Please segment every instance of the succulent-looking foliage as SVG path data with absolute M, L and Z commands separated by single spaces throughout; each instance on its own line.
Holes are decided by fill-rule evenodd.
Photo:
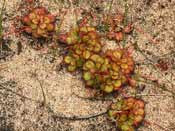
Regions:
M 65 42 L 68 46 L 68 53 L 64 58 L 64 62 L 68 65 L 67 69 L 71 72 L 76 71 L 76 69 L 81 69 L 83 72 L 83 78 L 85 82 L 85 85 L 88 87 L 96 88 L 105 92 L 106 93 L 111 93 L 111 92 L 119 90 L 123 85 L 125 85 L 131 81 L 131 76 L 134 69 L 134 62 L 132 58 L 127 51 L 127 50 L 124 49 L 108 50 L 104 53 L 102 53 L 102 45 L 100 42 L 100 38 L 97 33 L 95 29 L 96 28 L 84 26 L 79 28 L 73 29 L 68 33 L 65 39 Z
M 108 114 L 111 120 L 115 120 L 114 121 L 120 131 L 135 131 L 136 128 L 141 124 L 143 120 L 145 115 L 145 110 L 144 112 L 145 105 L 143 101 L 142 100 L 131 97 L 129 98 L 122 99 L 116 102 L 111 104 L 109 111 L 108 109 Z
M 44 37 L 45 38 L 52 34 L 55 30 L 55 16 L 51 14 L 43 7 L 37 7 L 39 8 L 34 8 L 31 12 L 24 16 L 23 15 L 22 22 L 25 26 L 24 27 L 24 31 L 29 34 L 32 34 L 33 37 L 38 38 Z
M 53 37 L 54 32 L 56 31 L 55 28 L 56 17 L 50 13 L 49 13 L 47 9 L 43 7 L 38 7 L 33 9 L 29 13 L 22 17 L 22 22 L 24 26 L 21 31 L 31 34 L 34 38 L 47 38 L 50 36 L 56 39 L 58 39 L 65 44 L 68 52 L 64 57 L 64 62 L 67 66 L 67 70 L 70 72 L 74 72 L 78 70 L 82 70 L 82 79 L 84 80 L 86 87 L 89 87 L 97 89 L 105 93 L 112 93 L 121 89 L 126 85 L 135 86 L 135 80 L 131 78 L 134 71 L 134 61 L 132 57 L 126 48 L 120 49 L 102 51 L 103 45 L 100 40 L 100 36 L 99 35 L 94 27 L 86 26 L 82 26 L 89 20 L 83 19 L 79 27 L 73 29 L 66 34 L 61 35 Z M 118 130 L 123 131 L 135 131 L 138 127 L 143 122 L 145 114 L 145 102 L 139 99 L 132 97 L 128 97 L 120 100 L 111 104 L 108 110 L 100 114 L 104 114 L 108 113 L 109 118 L 116 123 Z M 100 27 L 99 30 L 104 31 L 108 39 L 114 40 L 119 43 L 122 41 L 125 45 L 125 36 L 131 33 L 133 29 L 133 25 L 126 22 L 125 16 L 121 14 L 108 14 L 103 17 L 103 21 L 96 27 Z M 169 68 L 168 62 L 163 59 L 157 61 L 156 66 L 163 71 L 167 71 Z M 2 42 L 2 11 L 0 17 L 0 45 Z M 25 0 L 30 4 L 34 2 L 34 0 Z M 158 85 L 158 81 L 153 80 L 154 84 Z M 73 120 L 77 119 L 74 117 L 69 119 Z M 88 119 L 86 118 L 77 118 L 79 120 L 82 119 Z M 163 90 L 168 91 L 167 88 Z M 88 117 L 92 119 L 92 116 Z M 134 28 L 138 31 L 139 29 Z M 140 49 L 138 51 L 142 52 Z M 139 31 L 143 33 L 145 32 Z M 162 89 L 165 87 L 161 87 Z M 99 116 L 99 114 L 95 116 Z
M 93 27 L 80 27 L 82 28 L 72 29 L 67 35 L 65 43 L 68 45 L 69 50 L 68 55 L 65 56 L 64 61 L 67 65 L 68 63 L 68 71 L 72 72 L 79 68 L 83 68 L 85 63 L 90 59 L 90 57 L 101 52 L 102 46 L 99 40 L 99 37 L 97 33 Z M 86 68 L 91 68 L 91 67 L 93 63 L 89 62 L 85 65 L 89 66 Z

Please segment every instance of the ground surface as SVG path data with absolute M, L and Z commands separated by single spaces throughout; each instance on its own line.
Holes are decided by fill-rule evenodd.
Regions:
M 24 35 L 18 37 L 12 34 L 6 38 L 12 41 L 10 47 L 14 52 L 5 60 L 1 59 L 0 64 L 0 131 L 112 131 L 117 129 L 108 121 L 105 115 L 100 117 L 82 121 L 71 121 L 56 119 L 54 115 L 61 114 L 68 116 L 76 115 L 83 116 L 94 114 L 105 111 L 109 104 L 109 102 L 84 100 L 73 95 L 73 92 L 87 98 L 89 90 L 84 88 L 84 84 L 81 80 L 79 75 L 73 75 L 67 72 L 64 68 L 60 71 L 58 69 L 62 59 L 62 56 L 58 53 L 51 53 L 44 49 L 40 51 L 35 50 L 28 45 L 30 40 Z M 160 42 L 157 44 L 152 44 L 145 35 L 139 33 L 133 37 L 129 37 L 126 41 L 137 41 L 140 48 L 151 52 L 156 56 L 161 56 L 175 50 L 175 0 L 128 0 L 128 4 L 129 8 L 128 15 L 135 23 L 138 26 L 155 38 Z M 152 85 L 146 85 L 145 89 L 141 94 L 146 103 L 146 120 L 157 123 L 170 131 L 175 131 L 175 99 L 173 99 L 172 94 L 165 91 Z M 149 65 L 138 66 L 140 73 L 150 75 L 153 77 L 158 78 L 161 82 L 166 84 L 170 90 L 175 92 L 175 69 L 173 67 L 164 73 L 156 69 Z M 69 9 L 65 19 L 62 28 L 67 30 L 76 23 L 75 15 L 72 10 L 78 6 L 76 5 L 67 3 L 63 4 L 58 0 L 41 0 L 41 5 L 48 7 L 51 12 L 58 13 L 60 8 L 64 6 Z M 11 26 L 12 22 L 11 19 L 22 12 L 16 10 L 21 1 L 19 0 L 6 0 L 6 7 L 5 16 L 3 22 L 3 26 L 6 33 Z M 159 128 L 156 124 L 152 124 L 147 127 L 143 126 L 137 130 L 141 131 L 165 131 L 165 129 Z M 115 0 L 111 10 L 114 12 L 116 8 L 123 11 L 124 7 L 124 3 L 123 0 Z M 80 6 L 88 10 L 93 4 L 84 0 L 80 0 Z M 109 2 L 104 1 L 95 5 L 107 11 L 109 7 Z M 139 61 L 144 60 L 144 57 L 138 52 L 134 52 L 134 57 L 135 61 Z M 21 41 L 23 46 L 22 51 L 18 55 L 16 46 L 19 41 Z M 42 106 L 43 97 L 41 85 L 46 96 L 46 106 Z M 115 43 L 107 40 L 107 47 L 113 48 Z M 168 56 L 168 59 L 173 60 L 175 56 Z M 2 0 L 0 0 L 0 8 L 1 6 Z M 152 96 L 149 94 L 155 94 Z

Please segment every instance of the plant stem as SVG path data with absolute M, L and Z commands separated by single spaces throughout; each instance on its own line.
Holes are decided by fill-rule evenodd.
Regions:
M 45 107 L 46 103 L 46 96 L 44 92 L 43 86 L 41 82 L 38 78 L 37 76 L 36 78 L 37 80 L 40 85 L 41 91 L 42 91 L 43 99 L 43 104 Z
M 127 21 L 128 9 L 127 0 L 123 0 L 125 1 L 125 6 L 124 19 L 124 27 L 127 26 L 128 20 Z M 123 45 L 122 43 L 124 49 L 125 45 L 126 45 L 126 37 L 124 33 L 124 36 L 122 37 L 124 37 L 122 41 Z
M 5 4 L 6 0 L 3 0 L 3 2 L 0 14 L 0 45 L 2 50 L 2 46 L 3 32 L 2 22 L 3 18 L 3 10 L 4 12 Z
M 106 22 L 108 19 L 109 15 L 111 11 L 114 0 L 111 0 L 108 12 L 107 16 L 105 20 Z
M 136 96 L 166 96 L 171 97 L 173 95 L 161 94 L 136 94 Z
M 110 14 L 114 0 L 111 0 L 108 13 Z
M 113 99 L 102 98 L 92 97 L 87 97 L 79 96 L 78 94 L 74 93 L 72 94 L 79 98 L 88 100 L 93 101 L 113 101 Z
M 124 19 L 124 26 L 126 26 L 128 21 L 127 20 L 128 11 L 128 7 L 127 0 L 123 0 L 125 1 L 125 6 Z
M 107 109 L 106 111 L 96 114 L 85 116 L 73 116 L 69 117 L 63 116 L 55 116 L 56 118 L 70 120 L 74 121 L 79 120 L 86 120 L 97 117 L 107 114 Z

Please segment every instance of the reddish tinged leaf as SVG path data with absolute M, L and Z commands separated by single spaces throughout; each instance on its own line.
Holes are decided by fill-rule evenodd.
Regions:
M 114 19 L 114 21 L 117 21 L 115 22 L 120 23 L 124 20 L 124 16 L 121 14 L 117 14 Z
M 50 31 L 54 31 L 54 27 L 55 28 L 53 24 L 48 24 L 47 26 L 47 30 Z
M 119 41 L 123 40 L 123 33 L 122 32 L 118 32 L 115 34 L 115 38 L 118 42 Z
M 40 8 L 36 8 L 33 10 L 36 14 L 40 15 L 44 15 L 48 12 L 47 11 L 44 7 L 38 7 Z
M 31 27 L 27 27 L 26 26 L 25 31 L 30 34 L 31 32 L 32 34 L 32 28 Z
M 129 81 L 129 85 L 133 87 L 136 87 L 136 80 L 130 78 L 128 79 Z
M 144 107 L 144 103 L 141 99 L 137 99 L 133 97 L 128 97 L 130 98 L 125 98 L 111 104 L 111 105 L 108 111 L 108 114 L 111 119 L 116 121 L 118 129 L 121 131 L 130 131 L 131 128 L 131 131 L 132 131 L 136 130 L 133 128 L 137 128 L 141 123 L 143 121 L 145 112 Z M 117 112 L 117 114 L 112 113 L 118 111 L 119 111 L 121 112 Z M 135 108 L 136 107 L 138 108 Z
M 50 20 L 50 22 L 55 22 L 56 18 L 56 17 L 51 14 L 48 14 L 47 16 Z
M 31 21 L 28 15 L 27 15 L 22 18 L 22 22 L 27 25 L 30 25 Z
M 161 71 L 167 71 L 169 68 L 169 63 L 162 59 L 158 60 L 158 63 L 156 65 L 157 67 L 161 69 Z
M 97 35 L 96 32 L 92 31 L 88 32 L 89 39 L 93 39 L 91 40 L 96 39 L 97 39 Z
M 123 31 L 125 32 L 123 33 L 130 33 L 133 29 L 132 24 L 130 24 L 126 26 Z
M 114 39 L 115 37 L 115 33 L 113 32 L 109 32 L 107 35 L 108 38 L 110 39 Z
M 138 108 L 144 108 L 145 105 L 143 101 L 141 100 L 137 100 L 135 104 L 135 107 Z
M 32 36 L 37 37 L 35 38 L 43 37 L 47 37 L 53 33 L 50 33 L 55 31 L 55 16 L 52 16 L 54 15 L 48 13 L 48 11 L 43 7 L 38 7 L 29 12 L 29 14 L 23 17 L 22 22 L 29 27 L 30 27 L 23 31 L 26 31 L 28 33 L 30 32 L 30 28 L 32 29 Z
M 67 43 L 68 34 L 59 34 L 58 39 L 61 43 Z
M 138 117 L 137 115 L 134 119 L 134 125 L 137 126 L 138 126 L 139 123 L 143 120 L 143 116 L 138 115 Z
M 35 1 L 33 0 L 25 0 L 27 3 L 31 3 Z
M 44 29 L 48 26 L 44 23 L 43 23 L 38 26 L 42 29 Z
M 36 18 L 36 13 L 32 12 L 30 13 L 29 14 L 29 19 L 31 20 Z

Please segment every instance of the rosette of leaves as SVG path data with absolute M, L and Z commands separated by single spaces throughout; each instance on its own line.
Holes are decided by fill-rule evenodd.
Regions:
M 107 59 L 107 58 L 97 54 L 94 54 L 92 55 L 87 59 L 83 65 L 83 78 L 85 81 L 85 83 L 87 87 L 91 87 L 99 89 L 101 89 L 101 86 L 105 83 L 109 76 L 109 70 L 110 66 L 109 63 L 109 59 Z M 110 91 L 105 91 L 108 92 L 112 92 Z M 107 89 L 110 90 L 112 89 Z
M 130 56 L 129 52 L 125 49 L 117 49 L 115 50 L 107 50 L 105 53 L 106 57 L 107 57 L 111 60 L 111 64 L 113 68 L 113 70 L 117 70 L 115 71 L 119 70 L 124 74 L 128 76 L 131 75 L 134 70 L 134 61 L 132 57 Z
M 86 86 L 91 87 L 93 87 L 101 90 L 105 92 L 106 93 L 110 93 L 116 91 L 117 91 L 123 87 L 125 85 L 132 80 L 131 78 L 133 70 L 134 70 L 134 62 L 132 58 L 132 57 L 129 56 L 126 50 L 121 49 L 117 49 L 115 50 L 108 50 L 106 51 L 104 56 L 99 55 L 95 54 L 91 55 L 89 59 L 87 60 L 83 66 L 83 71 L 84 69 L 83 76 L 84 81 L 85 79 L 86 85 Z
M 56 20 L 55 16 L 51 14 L 43 7 L 39 7 L 35 8 L 30 12 L 26 15 L 22 17 L 22 22 L 24 25 L 24 31 L 29 34 L 30 34 L 34 37 L 36 38 L 40 38 L 42 37 L 46 38 L 52 34 L 55 30 L 55 20 Z
M 116 91 L 117 91 L 123 87 L 124 86 L 128 84 L 130 84 L 132 87 L 135 84 L 131 77 L 132 77 L 132 73 L 134 70 L 134 62 L 132 58 L 128 53 L 127 50 L 121 49 L 117 49 L 115 50 L 107 50 L 105 53 L 105 57 L 108 59 L 109 63 L 108 73 L 108 77 L 106 77 L 106 81 L 101 85 L 101 89 L 106 92 L 109 93 Z
M 81 27 L 73 29 L 67 34 L 65 43 L 70 46 L 73 46 L 73 50 L 79 55 L 81 54 L 81 51 L 79 49 L 80 46 L 85 49 L 81 50 L 83 51 L 87 50 L 91 52 L 97 53 L 101 52 L 102 46 L 100 42 L 100 39 L 97 33 L 95 28 L 94 27 L 84 26 L 82 27 Z
M 95 29 L 96 28 L 90 27 L 79 27 L 81 28 L 76 28 L 71 30 L 67 35 L 65 39 L 65 42 L 68 46 L 68 54 L 64 57 L 64 61 L 68 66 L 68 71 L 72 72 L 76 70 L 77 69 L 81 69 L 83 68 L 83 64 L 94 54 L 99 53 L 101 52 L 102 46 L 99 40 L 99 37 Z
M 144 120 L 145 112 L 144 107 L 145 109 L 145 104 L 142 100 L 131 97 L 129 98 L 122 99 L 114 103 L 112 103 L 108 111 L 109 118 L 116 123 L 117 128 L 121 131 L 135 131 L 139 126 L 142 122 Z

